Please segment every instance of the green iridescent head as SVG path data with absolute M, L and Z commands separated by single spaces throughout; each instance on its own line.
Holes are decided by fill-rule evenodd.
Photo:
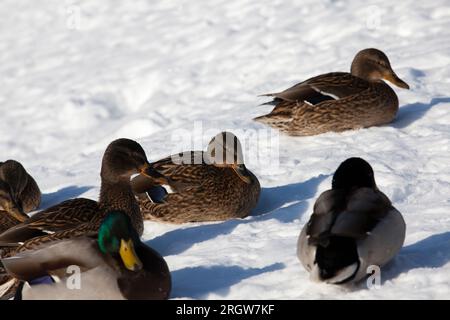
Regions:
M 137 233 L 132 226 L 131 221 L 128 215 L 121 211 L 110 211 L 102 222 L 98 232 L 98 243 L 100 250 L 103 254 L 108 254 L 114 257 L 119 257 L 125 268 L 131 271 L 139 271 L 142 267 L 142 263 L 137 255 L 135 251 L 135 246 L 139 244 L 140 241 Z

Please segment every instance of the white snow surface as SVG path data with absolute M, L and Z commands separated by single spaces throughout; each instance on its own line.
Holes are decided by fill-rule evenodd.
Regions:
M 166 258 L 173 275 L 173 299 L 450 299 L 450 2 L 446 0 L 414 1 L 250 0 L 150 1 L 2 0 L 0 7 L 0 140 L 1 160 L 12 158 L 21 161 L 38 182 L 44 194 L 42 208 L 79 196 L 97 199 L 100 185 L 99 168 L 104 149 L 114 138 L 127 137 L 141 142 L 151 162 L 181 149 L 175 138 L 191 134 L 195 149 L 204 148 L 210 138 L 221 130 L 244 134 L 257 133 L 259 138 L 250 135 L 248 145 L 272 143 L 265 155 L 275 155 L 280 164 L 265 164 L 265 158 L 247 160 L 247 167 L 258 176 L 263 187 L 259 205 L 248 218 L 223 222 L 176 225 L 145 222 L 144 240 Z M 365 283 L 347 288 L 311 282 L 296 256 L 296 241 L 301 229 L 309 218 L 315 199 L 330 187 L 332 174 L 342 161 L 351 156 L 363 157 L 374 167 L 378 186 L 404 216 L 407 226 L 406 244 L 394 261 L 382 269 L 381 289 L 368 289 Z M 409 91 L 395 88 L 400 100 L 400 111 L 395 121 L 390 125 L 340 133 L 329 133 L 312 137 L 287 137 L 277 132 L 251 120 L 271 110 L 271 106 L 257 106 L 267 100 L 256 95 L 284 89 L 311 76 L 333 71 L 348 71 L 355 52 L 368 47 L 377 47 L 387 53 L 395 72 L 412 87 Z M 251 159 L 251 146 L 243 149 Z

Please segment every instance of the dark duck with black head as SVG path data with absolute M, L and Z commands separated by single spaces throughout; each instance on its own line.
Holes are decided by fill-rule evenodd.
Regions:
M 389 199 L 377 188 L 372 167 L 364 160 L 360 158 L 350 158 L 343 162 L 338 168 L 333 177 L 331 190 L 323 192 L 316 201 L 313 213 L 309 221 L 302 230 L 298 240 L 297 255 L 302 264 L 311 275 L 311 279 L 315 281 L 337 284 L 357 282 L 367 276 L 368 266 L 375 265 L 381 267 L 391 260 L 398 252 L 404 243 L 406 227 L 402 215 L 392 205 Z

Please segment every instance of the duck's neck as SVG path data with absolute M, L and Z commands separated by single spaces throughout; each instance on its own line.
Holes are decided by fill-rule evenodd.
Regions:
M 368 81 L 372 80 L 373 68 L 373 66 L 362 59 L 363 58 L 356 56 L 351 65 L 351 74 L 357 77 L 364 79 Z
M 102 183 L 101 187 L 99 200 L 99 204 L 102 209 L 111 210 L 122 210 L 129 215 L 133 214 L 137 211 L 139 211 L 139 207 L 136 200 L 131 188 L 130 181 L 122 179 L 121 180 L 111 181 L 107 179 L 102 179 Z

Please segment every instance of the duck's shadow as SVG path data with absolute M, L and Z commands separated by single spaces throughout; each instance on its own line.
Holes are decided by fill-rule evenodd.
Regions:
M 206 298 L 207 294 L 213 292 L 220 295 L 226 296 L 231 286 L 240 282 L 245 279 L 265 273 L 279 270 L 284 268 L 284 263 L 276 263 L 262 268 L 251 268 L 245 269 L 238 266 L 217 266 L 205 267 L 201 266 L 195 267 L 189 267 L 174 271 L 171 274 L 174 285 L 171 298 L 190 297 L 196 299 L 202 299 Z
M 41 199 L 41 203 L 38 210 L 43 210 L 61 202 L 68 199 L 75 198 L 93 188 L 93 186 L 69 186 L 60 189 L 57 191 L 50 193 L 43 194 Z
M 441 103 L 450 103 L 450 97 L 440 97 L 438 98 L 434 98 L 428 103 L 423 103 L 419 102 L 411 104 L 405 105 L 399 108 L 399 111 L 395 121 L 391 125 L 396 128 L 401 129 L 408 127 L 409 125 L 423 117 L 431 108 Z
M 441 267 L 450 261 L 450 232 L 446 232 L 437 234 L 430 236 L 411 245 L 404 247 L 393 261 L 387 265 L 384 271 L 382 269 L 382 281 L 384 282 L 395 278 L 401 274 L 417 268 L 436 268 Z
M 322 174 L 312 178 L 304 182 L 269 188 L 262 188 L 260 198 L 256 207 L 252 212 L 251 216 L 259 216 L 277 210 L 290 203 L 299 202 L 312 198 L 316 194 L 318 186 L 323 181 L 330 176 Z M 288 221 L 281 219 L 285 222 L 290 222 L 297 217 L 297 216 Z M 280 216 L 275 218 L 280 220 Z
M 164 256 L 175 255 L 185 251 L 195 244 L 212 239 L 220 235 L 229 234 L 240 224 L 252 223 L 256 221 L 263 221 L 275 219 L 283 223 L 289 223 L 301 217 L 309 206 L 307 200 L 314 196 L 320 183 L 329 176 L 324 175 L 320 175 L 304 182 L 269 188 L 263 188 L 257 205 L 249 217 L 242 219 L 235 219 L 217 223 L 204 224 L 186 228 L 173 230 L 146 242 L 150 246 L 154 248 Z

